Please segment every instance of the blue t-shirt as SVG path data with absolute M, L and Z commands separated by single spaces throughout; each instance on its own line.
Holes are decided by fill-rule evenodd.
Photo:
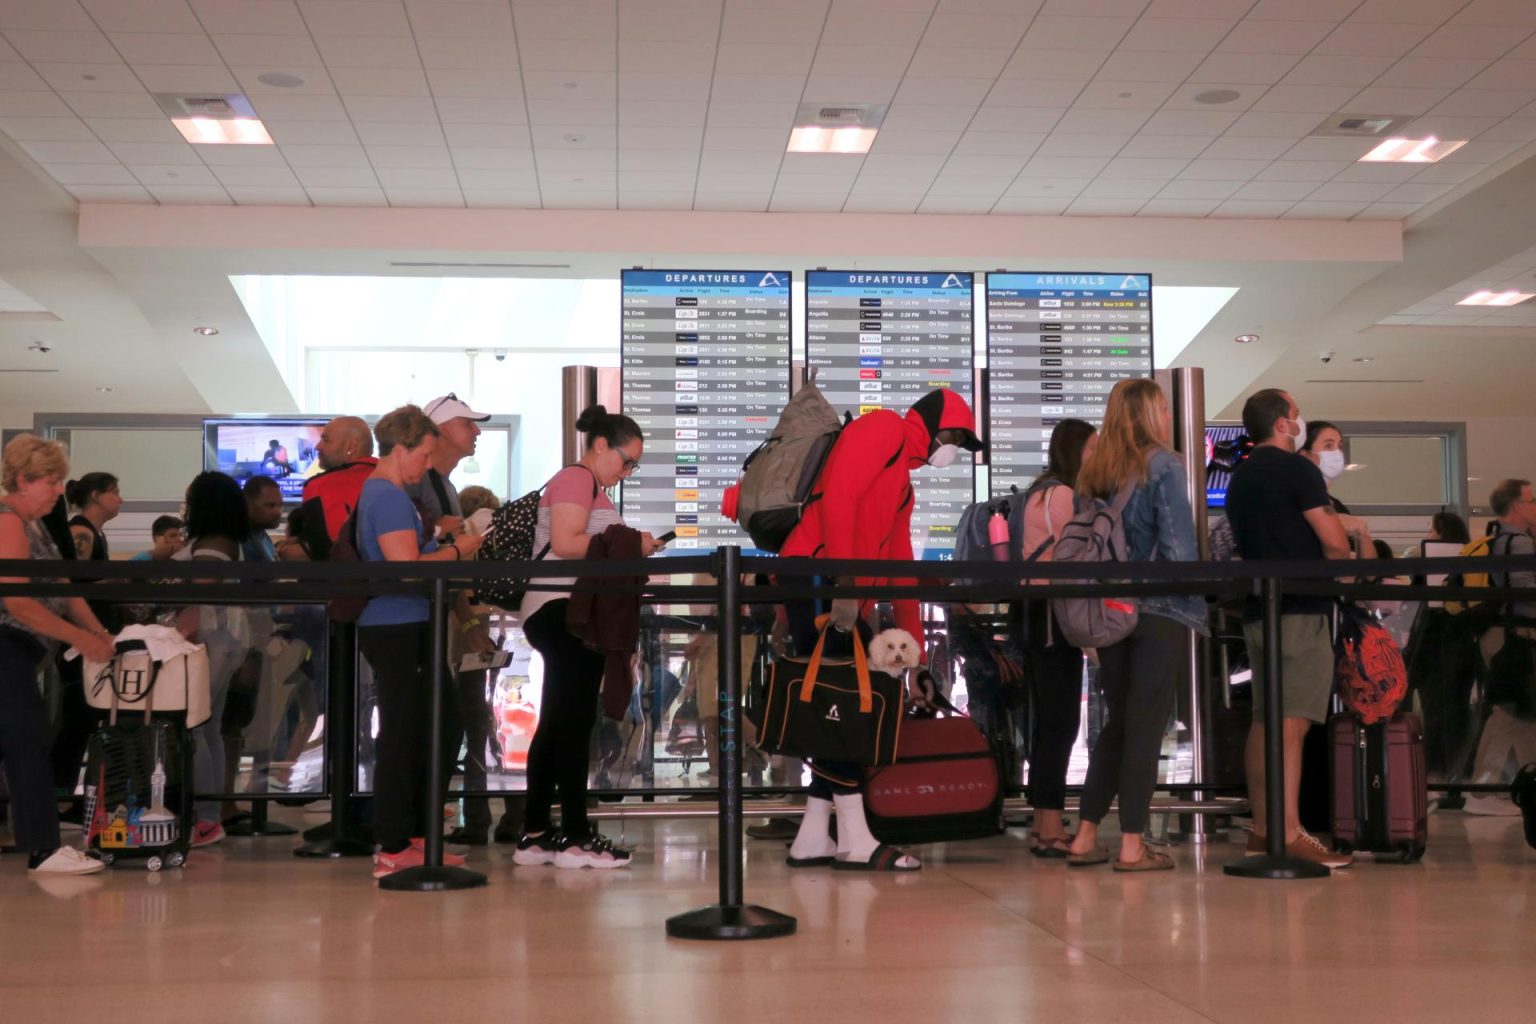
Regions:
M 409 530 L 415 534 L 421 553 L 426 554 L 436 551 L 438 546 L 435 540 L 426 536 L 420 514 L 405 492 L 388 481 L 371 477 L 364 483 L 356 510 L 357 522 L 357 550 L 364 561 L 385 561 L 378 539 L 380 535 Z M 431 604 L 426 597 L 387 595 L 370 599 L 358 621 L 360 626 L 399 625 L 429 621 Z

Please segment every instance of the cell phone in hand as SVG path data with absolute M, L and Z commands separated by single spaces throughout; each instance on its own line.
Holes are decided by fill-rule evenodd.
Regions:
M 675 530 L 671 530 L 654 539 L 659 543 L 664 545 L 676 539 L 677 534 Z

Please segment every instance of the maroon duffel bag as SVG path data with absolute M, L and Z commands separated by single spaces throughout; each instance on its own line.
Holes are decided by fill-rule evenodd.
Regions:
M 955 714 L 946 717 L 910 718 L 903 722 L 895 764 L 866 770 L 864 798 L 871 833 L 882 842 L 894 845 L 955 841 L 995 836 L 1003 831 L 1003 792 L 999 758 L 981 729 L 967 717 Z

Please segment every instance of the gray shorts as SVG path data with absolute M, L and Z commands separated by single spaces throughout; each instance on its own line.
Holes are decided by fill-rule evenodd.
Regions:
M 1334 680 L 1335 658 L 1328 615 L 1323 614 L 1289 614 L 1281 616 L 1282 717 L 1305 719 L 1318 723 L 1326 722 Z M 1263 723 L 1265 705 L 1264 672 L 1265 661 L 1262 622 L 1244 622 L 1243 629 L 1252 670 L 1253 722 Z

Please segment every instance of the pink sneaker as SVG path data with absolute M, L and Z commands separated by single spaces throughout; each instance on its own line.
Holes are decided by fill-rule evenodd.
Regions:
M 221 823 L 217 822 L 197 821 L 189 845 L 193 848 L 205 847 L 221 843 L 227 836 Z
M 461 867 L 466 864 L 466 857 L 451 852 L 445 843 L 443 855 L 443 866 Z M 425 843 L 423 838 L 414 838 L 410 840 L 411 848 L 418 851 L 424 859 L 425 851 Z
M 396 853 L 377 852 L 374 856 L 373 878 L 380 879 L 408 868 L 423 866 L 425 861 L 424 840 L 414 838 L 405 849 Z M 465 858 L 444 853 L 444 866 L 462 867 Z

